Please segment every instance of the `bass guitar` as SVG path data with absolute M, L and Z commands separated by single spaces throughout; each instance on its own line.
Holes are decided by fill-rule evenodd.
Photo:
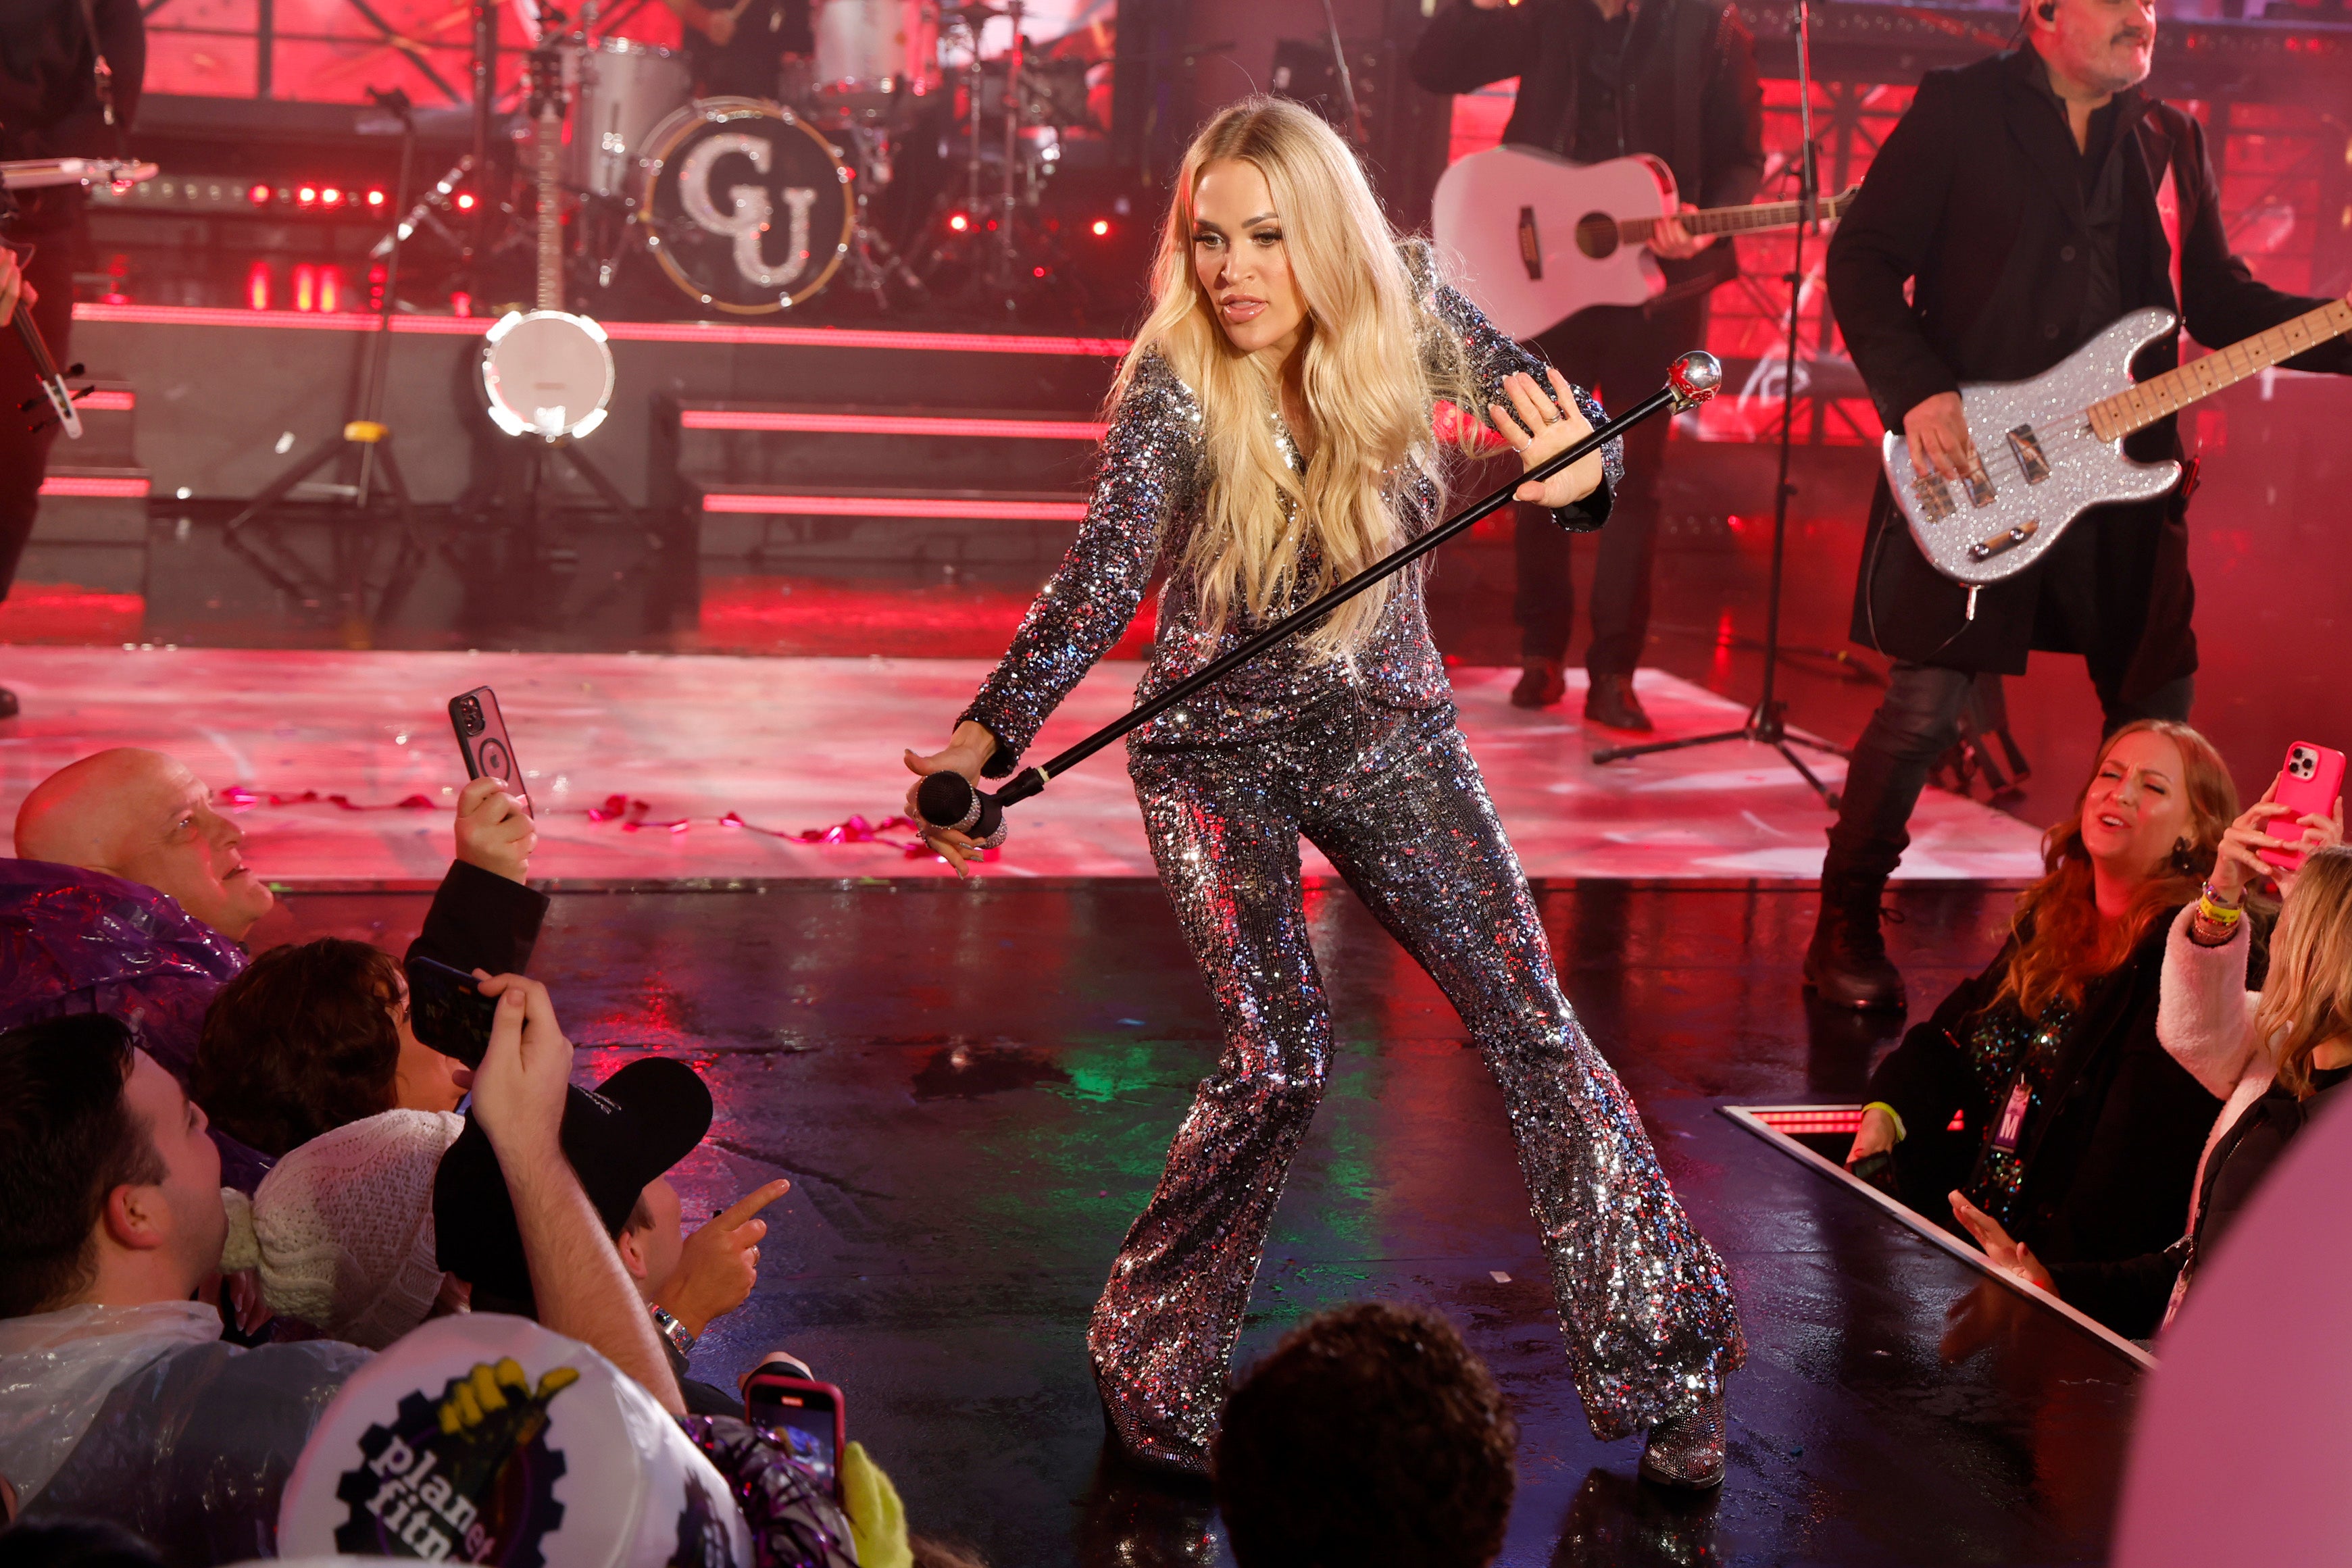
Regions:
M 534 435 L 551 443 L 584 436 L 604 422 L 615 383 L 615 367 L 604 329 L 593 319 L 565 311 L 558 175 L 563 102 L 561 53 L 546 44 L 530 54 L 530 112 L 536 123 L 537 266 L 536 308 L 529 312 L 511 311 L 485 334 L 480 364 L 481 384 L 491 420 L 509 435 Z
M 1588 307 L 1642 305 L 1664 289 L 1664 277 L 1647 245 L 1661 220 L 1676 213 L 1679 198 L 1673 174 L 1664 162 L 1646 153 L 1583 166 L 1538 150 L 1506 145 L 1466 156 L 1447 169 L 1433 193 L 1433 232 L 1441 251 L 1461 264 L 1463 291 L 1504 331 L 1514 339 L 1531 339 Z M 1758 233 L 1833 220 L 1852 205 L 1858 185 L 1818 200 L 1810 214 L 1797 200 L 1680 213 L 1681 225 L 1693 235 Z
M 2101 504 L 2152 499 L 2172 490 L 2183 473 L 2179 462 L 2139 463 L 2123 455 L 2125 437 L 2306 350 L 2352 330 L 2352 300 L 2340 299 L 2137 384 L 2128 368 L 2140 350 L 2179 325 L 2172 312 L 2152 307 L 2125 315 L 2049 371 L 2025 382 L 1964 385 L 1959 392 L 1976 457 L 1975 466 L 1956 481 L 1914 471 L 1904 434 L 1891 430 L 1884 437 L 1881 458 L 1893 497 L 1923 555 L 1940 572 L 1963 585 L 1980 586 L 2018 575 L 2043 556 L 2079 514 Z

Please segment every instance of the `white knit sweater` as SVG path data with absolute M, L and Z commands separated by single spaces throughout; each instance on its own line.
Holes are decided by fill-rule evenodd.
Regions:
M 2252 1019 L 2261 994 L 2245 988 L 2250 949 L 2249 921 L 2242 918 L 2229 941 L 2214 947 L 2200 946 L 2189 935 L 2197 906 L 2182 909 L 2170 928 L 2161 973 L 2158 1038 L 2165 1049 L 2207 1089 L 2225 1102 L 2200 1155 L 2191 1193 L 2187 1235 L 2194 1236 L 2207 1165 L 2217 1144 L 2252 1104 L 2267 1092 L 2274 1079 L 2273 1061 L 2256 1038 Z M 2196 1263 L 2193 1254 L 2175 1284 L 2164 1323 L 2177 1312 Z

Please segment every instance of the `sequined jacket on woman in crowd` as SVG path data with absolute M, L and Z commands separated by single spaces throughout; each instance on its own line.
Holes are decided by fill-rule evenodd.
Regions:
M 1060 567 L 1034 601 L 1003 660 L 961 717 L 986 726 L 999 744 L 983 771 L 992 778 L 1008 775 L 1046 716 L 1124 632 L 1153 576 L 1166 570 L 1152 653 L 1135 700 L 1147 702 L 1265 625 L 1237 609 L 1213 643 L 1192 573 L 1179 569 L 1208 491 L 1200 402 L 1162 358 L 1144 359 L 1113 413 L 1087 516 Z M 1350 690 L 1381 706 L 1414 710 L 1450 702 L 1452 692 L 1428 626 L 1420 565 L 1400 573 L 1371 635 L 1350 662 L 1318 658 L 1300 639 L 1283 643 L 1136 732 L 1130 744 L 1153 747 L 1239 743 L 1283 732 L 1319 702 Z M 1506 403 L 1501 383 L 1516 371 L 1544 380 L 1544 362 L 1495 329 L 1466 298 L 1441 280 L 1425 243 L 1403 247 L 1427 329 L 1458 338 L 1481 403 Z M 1588 531 L 1604 523 L 1622 469 L 1621 443 L 1605 446 L 1605 480 L 1591 497 L 1554 515 L 1563 528 Z M 1393 496 L 1405 543 L 1440 520 L 1435 487 L 1416 474 Z M 1314 559 L 1302 551 L 1300 582 L 1285 613 L 1313 597 Z M 1600 405 L 1580 389 L 1578 405 L 1597 427 L 1605 417 Z M 1279 431 L 1283 450 L 1303 468 L 1286 431 Z

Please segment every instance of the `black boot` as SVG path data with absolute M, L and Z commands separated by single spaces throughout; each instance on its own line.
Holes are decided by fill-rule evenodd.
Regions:
M 1880 903 L 1885 878 L 1864 875 L 1824 874 L 1816 928 L 1804 960 L 1803 977 L 1825 1004 L 1866 1010 L 1900 1010 L 1906 999 L 1901 975 L 1887 956 L 1880 925 Z
M 1565 695 L 1565 679 L 1560 661 L 1531 656 L 1525 659 L 1522 675 L 1510 695 L 1511 706 L 1537 710 L 1559 703 Z
M 1635 695 L 1631 674 L 1594 674 L 1591 676 L 1583 711 L 1586 718 L 1608 727 L 1637 733 L 1651 733 L 1654 727 Z

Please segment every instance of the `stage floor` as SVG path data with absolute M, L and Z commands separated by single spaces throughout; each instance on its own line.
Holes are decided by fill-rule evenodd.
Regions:
M 1348 894 L 1314 898 L 1315 948 L 1333 998 L 1339 1048 L 1325 1103 L 1293 1168 L 1242 1341 L 1246 1362 L 1308 1312 L 1353 1298 L 1402 1299 L 1444 1311 L 1494 1368 L 1522 1424 L 1519 1493 L 1502 1563 L 1511 1568 L 1691 1564 L 2042 1564 L 2104 1562 L 2139 1368 L 2113 1348 L 1996 1284 L 1720 1114 L 1724 1103 L 1853 1101 L 1899 1023 L 1811 1009 L 1795 976 L 1815 900 L 1802 889 L 1659 886 L 1591 879 L 1538 894 L 1567 988 L 1591 1036 L 1629 1083 L 1694 1220 L 1725 1255 L 1742 1307 L 1751 1359 L 1730 1382 L 1730 1475 L 1720 1495 L 1680 1503 L 1633 1482 L 1640 1445 L 1591 1438 L 1562 1356 L 1549 1285 L 1496 1092 L 1443 998 Z M 647 1051 L 692 1060 L 715 1087 L 719 1120 L 678 1178 L 692 1218 L 781 1173 L 796 1186 L 774 1212 L 753 1301 L 706 1337 L 695 1371 L 723 1385 L 768 1346 L 789 1345 L 847 1390 L 847 1425 L 895 1477 L 919 1530 L 971 1541 L 997 1568 L 1170 1568 L 1229 1562 L 1206 1500 L 1104 1467 L 1083 1327 L 1123 1231 L 1151 1189 L 1174 1124 L 1218 1050 L 1214 1017 L 1157 887 L 1130 878 L 1045 884 L 996 879 L 971 888 L 936 882 L 764 884 L 755 893 L 559 894 L 533 968 L 551 986 L 589 1082 Z M 1889 932 L 1920 1014 L 1993 949 L 2008 895 L 1948 884 L 1895 890 L 1908 920 Z M 295 892 L 256 942 L 335 933 L 401 947 L 424 915 L 424 894 Z
M 903 807 L 902 748 L 939 745 L 989 665 L 980 661 L 606 654 L 15 647 L 6 650 L 5 683 L 21 695 L 25 716 L 0 725 L 0 822 L 10 822 L 26 789 L 58 766 L 108 745 L 148 746 L 179 756 L 217 790 L 240 789 L 249 862 L 274 883 L 399 886 L 436 881 L 450 852 L 446 810 L 463 777 L 445 715 L 447 697 L 483 684 L 496 687 L 539 811 L 541 836 L 532 874 L 563 885 L 949 874 L 936 857 L 909 854 L 903 827 L 867 841 L 800 841 L 857 819 L 877 826 Z M 1582 723 L 1580 671 L 1559 708 L 1528 714 L 1507 703 L 1515 670 L 1455 668 L 1461 718 L 1530 877 L 1776 881 L 1817 877 L 1831 818 L 1811 790 L 1770 749 L 1740 742 L 1596 767 L 1591 750 L 1628 738 Z M 1153 870 L 1121 758 L 1113 752 L 1075 770 L 1016 815 L 1014 837 L 983 875 L 1014 878 L 1150 877 Z M 1921 800 L 1901 877 L 2017 881 L 2039 873 L 2038 833 L 1985 804 L 1930 789 Z M 1100 664 L 1055 715 L 1030 756 L 1040 760 L 1128 707 L 1139 663 Z M 1741 708 L 1675 675 L 1644 669 L 1636 683 L 1663 737 L 1736 728 Z M 1801 752 L 1832 782 L 1843 775 L 1835 757 Z M 1309 873 L 1330 873 L 1309 847 Z

